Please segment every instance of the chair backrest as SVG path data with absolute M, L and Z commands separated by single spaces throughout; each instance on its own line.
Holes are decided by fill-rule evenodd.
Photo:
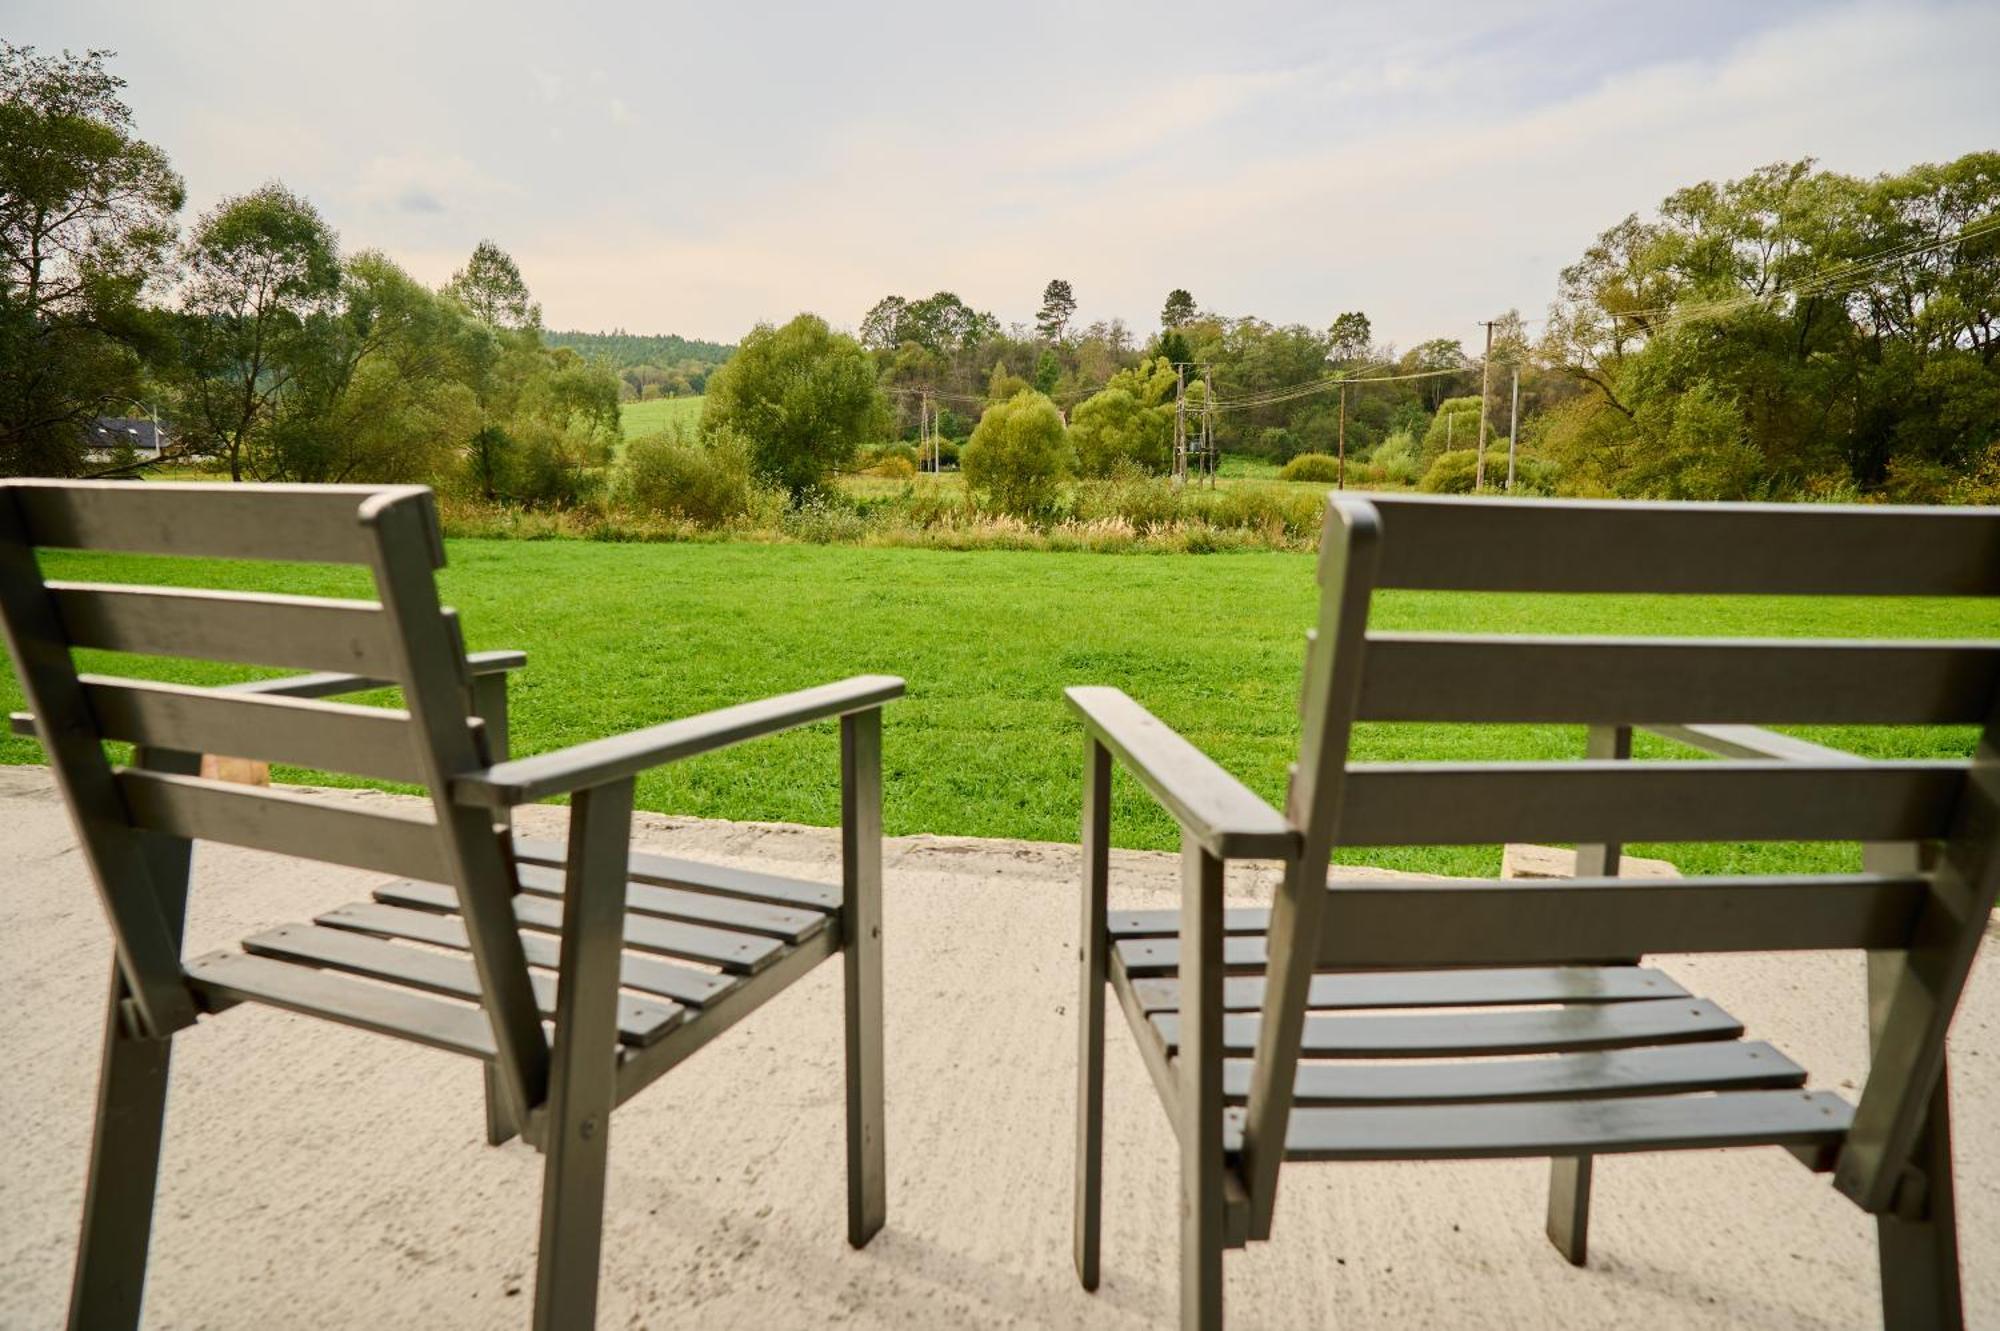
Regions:
M 513 867 L 489 814 L 452 804 L 448 782 L 485 764 L 458 622 L 437 600 L 434 572 L 445 560 L 432 495 L 418 487 L 204 485 L 14 481 L 0 484 L 0 611 L 20 681 L 110 919 L 126 987 L 142 1021 L 160 1036 L 194 1020 L 177 934 L 164 914 L 146 849 L 150 839 L 207 839 L 449 884 L 460 896 L 503 1072 L 523 1095 L 537 1092 L 545 1076 L 546 1048 L 512 914 Z M 372 575 L 374 599 L 339 599 L 45 579 L 36 551 L 48 548 L 239 560 L 276 560 L 360 566 Z M 77 671 L 74 649 L 355 674 L 391 682 L 403 692 L 401 709 L 373 708 Z M 223 753 L 417 784 L 432 794 L 432 816 L 416 818 L 200 778 L 191 756 Z M 104 747 L 108 740 L 137 745 L 133 763 L 114 766 Z
M 1301 749 L 1286 805 L 1305 849 L 1276 913 L 1251 1135 L 1279 1142 L 1311 969 L 1579 963 L 1667 951 L 1855 948 L 1923 953 L 1889 1005 L 1883 1043 L 1836 1181 L 1875 1210 L 1893 1186 L 1942 1058 L 1943 1037 L 2000 878 L 2000 642 L 1535 636 L 1532 619 L 1506 634 L 1395 633 L 1369 629 L 1370 600 L 1379 588 L 1477 592 L 2000 597 L 2000 510 L 1381 497 L 1331 500 L 1320 554 L 1321 618 L 1308 650 Z M 1972 761 L 1801 761 L 1356 763 L 1349 758 L 1351 728 L 1359 721 L 1633 726 L 1708 723 L 1904 725 L 1971 724 L 1984 728 Z M 1686 880 L 1591 887 L 1562 882 L 1325 885 L 1334 846 L 1478 845 L 1509 841 L 1572 843 L 1826 841 L 1909 844 L 1922 871 Z

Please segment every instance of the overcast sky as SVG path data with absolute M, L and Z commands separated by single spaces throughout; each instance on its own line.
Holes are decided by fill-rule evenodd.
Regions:
M 1048 277 L 1072 281 L 1083 321 L 1117 316 L 1149 334 L 1168 288 L 1185 285 L 1207 309 L 1321 326 L 1357 307 L 1403 346 L 1430 336 L 1476 337 L 1475 321 L 1513 306 L 1541 314 L 1558 273 L 1596 233 L 1682 184 L 1805 155 L 1865 175 L 2000 146 L 2000 4 L 1652 0 L 1639 4 L 1424 3 L 984 4 L 517 3 L 346 0 L 338 5 L 3 0 L 5 37 L 43 47 L 112 47 L 144 136 L 164 146 L 190 185 L 190 214 L 275 177 L 316 201 L 350 250 L 377 246 L 436 283 L 484 236 L 515 254 L 551 325 L 737 339 L 750 324 L 812 310 L 850 328 L 879 296 L 948 289 L 1009 321 L 1029 319 Z

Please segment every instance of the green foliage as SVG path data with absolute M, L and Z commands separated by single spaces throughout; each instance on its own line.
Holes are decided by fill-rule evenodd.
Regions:
M 999 511 L 1027 518 L 1047 511 L 1061 484 L 1071 473 L 1073 455 L 1059 411 L 1047 397 L 1030 390 L 986 411 L 962 453 L 962 469 L 967 483 Z
M 1440 404 L 1427 429 L 1422 442 L 1422 452 L 1425 460 L 1433 462 L 1445 452 L 1476 448 L 1479 441 L 1480 398 L 1472 396 L 1445 399 Z
M 290 382 L 272 400 L 269 420 L 251 434 L 245 460 L 250 473 L 263 480 L 309 482 L 422 482 L 453 472 L 460 449 L 483 429 L 477 401 L 467 380 L 468 329 L 457 305 L 426 289 L 380 252 L 363 252 L 344 264 L 337 305 L 309 325 L 309 333 L 289 349 Z M 496 441 L 489 437 L 480 448 L 490 454 Z
M 516 329 L 540 326 L 540 306 L 533 302 L 519 268 L 514 259 L 490 240 L 482 239 L 477 245 L 465 268 L 456 271 L 444 289 L 446 294 L 460 301 L 475 318 L 495 328 Z
M 719 527 L 745 515 L 752 509 L 753 493 L 750 446 L 738 434 L 720 430 L 702 438 L 686 430 L 667 430 L 630 441 L 625 452 L 616 490 L 620 502 L 640 512 L 680 519 L 701 527 Z
M 601 495 L 612 450 L 602 436 L 575 423 L 558 424 L 544 417 L 529 417 L 517 423 L 510 432 L 512 444 L 507 471 L 509 498 L 532 507 L 571 508 L 587 504 Z
M 1181 288 L 1175 288 L 1166 296 L 1160 320 L 1163 330 L 1174 330 L 1194 320 L 1198 312 L 1196 303 L 1190 292 Z
M 1047 282 L 1036 318 L 1036 328 L 1043 338 L 1058 343 L 1062 341 L 1069 321 L 1074 315 L 1077 303 L 1070 283 L 1066 280 L 1058 278 Z
M 991 313 L 973 310 L 953 292 L 941 291 L 915 302 L 892 294 L 874 305 L 861 322 L 860 338 L 862 345 L 872 350 L 890 351 L 905 343 L 913 343 L 931 352 L 943 354 L 972 350 L 999 332 L 999 322 Z
M 1336 483 L 1341 477 L 1340 461 L 1335 457 L 1319 453 L 1303 453 L 1292 457 L 1279 472 L 1279 480 L 1320 483 Z
M 1539 423 L 1550 456 L 1562 458 L 1564 486 L 1578 492 L 1671 497 L 1794 496 L 1878 490 L 1939 493 L 1934 477 L 1973 469 L 2000 431 L 2000 231 L 1945 244 L 1964 229 L 2000 219 L 2000 151 L 1865 180 L 1816 169 L 1811 161 L 1777 163 L 1735 180 L 1691 186 L 1667 197 L 1651 220 L 1634 216 L 1604 232 L 1562 276 L 1543 352 L 1589 391 L 1586 400 Z
M 697 398 L 704 392 L 708 375 L 729 356 L 734 347 L 719 343 L 689 339 L 674 335 L 639 335 L 618 330 L 607 333 L 589 333 L 578 331 L 542 332 L 543 343 L 552 348 L 567 348 L 593 362 L 613 368 L 622 386 L 622 397 L 629 402 Z
M 1070 435 L 1077 457 L 1080 475 L 1101 477 L 1124 465 L 1148 472 L 1161 472 L 1171 465 L 1174 401 L 1177 382 L 1174 368 L 1163 359 L 1153 359 L 1111 376 L 1103 389 L 1080 404 L 1073 414 Z
M 1421 451 L 1414 435 L 1410 430 L 1399 430 L 1387 437 L 1371 451 L 1368 457 L 1369 465 L 1379 470 L 1384 481 L 1405 485 L 1415 484 L 1422 473 Z
M 1337 363 L 1353 365 L 1368 359 L 1372 348 L 1372 325 L 1367 315 L 1361 311 L 1344 312 L 1334 320 L 1328 331 L 1328 357 Z
M 1045 348 L 1038 360 L 1034 380 L 1034 386 L 1037 391 L 1046 395 L 1054 392 L 1061 378 L 1061 365 L 1053 350 Z
M 859 447 L 883 431 L 887 416 L 871 360 L 856 339 L 832 331 L 820 317 L 803 313 L 781 328 L 760 324 L 743 341 L 732 358 L 711 377 L 703 419 L 704 431 L 735 430 L 750 441 L 757 475 L 785 489 L 795 501 L 822 485 L 829 473 L 850 461 Z
M 1032 391 L 1033 387 L 1027 380 L 1011 372 L 1004 362 L 996 362 L 986 383 L 985 396 L 989 407 L 1009 401 L 1021 392 Z
M 135 137 L 119 79 L 104 69 L 105 51 L 42 57 L 33 48 L 0 41 L 0 474 L 72 475 L 84 468 L 85 428 L 99 414 L 126 414 L 127 400 L 141 391 L 144 362 L 158 352 L 154 318 L 140 303 L 148 283 L 167 267 L 185 188 L 160 149 Z
M 274 418 L 284 395 L 327 354 L 326 344 L 343 277 L 335 234 L 311 203 L 275 181 L 251 193 L 226 199 L 202 217 L 182 248 L 189 276 L 183 295 L 177 419 L 183 441 L 198 451 L 225 460 L 233 480 L 244 479 L 257 432 Z
M 1419 486 L 1423 492 L 1438 494 L 1468 494 L 1473 492 L 1479 455 L 1475 447 L 1444 452 L 1436 457 L 1425 472 Z M 1507 472 L 1507 457 L 1505 448 L 1488 450 L 1485 456 L 1484 477 L 1485 491 L 1492 492 L 1503 489 Z

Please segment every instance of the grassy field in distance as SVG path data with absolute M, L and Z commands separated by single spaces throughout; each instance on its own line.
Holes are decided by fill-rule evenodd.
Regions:
M 1060 691 L 1084 683 L 1120 686 L 1268 799 L 1279 799 L 1297 740 L 1296 696 L 1315 599 L 1312 556 L 1285 552 L 1135 559 L 1076 554 L 751 544 L 628 544 L 453 540 L 441 579 L 445 600 L 459 609 L 472 648 L 524 648 L 530 665 L 514 678 L 514 750 L 523 755 L 865 671 L 905 675 L 911 695 L 887 709 L 885 816 L 888 830 L 1076 841 L 1081 740 Z M 1992 604 L 1960 600 L 1901 601 L 1477 596 L 1385 592 L 1376 623 L 1401 630 L 1797 635 L 1972 638 L 2000 636 Z M 637 802 L 648 809 L 712 817 L 835 824 L 838 812 L 836 731 L 826 724 L 662 769 L 640 780 Z M 201 585 L 314 595 L 371 596 L 360 571 L 301 565 L 205 564 L 55 552 L 43 556 L 49 577 Z M 1356 732 L 1360 760 L 1545 759 L 1581 755 L 1584 734 L 1577 726 L 1379 725 Z M 1700 873 L 1859 865 L 1855 846 L 1634 847 Z M 1806 728 L 1808 737 L 1880 757 L 1965 756 L 1974 742 L 1971 728 Z M 1115 785 L 1115 843 L 1157 849 L 1177 845 L 1173 824 L 1127 777 Z M 1435 872 L 1493 873 L 1497 848 L 1342 851 L 1341 859 Z M 212 684 L 251 673 L 197 661 L 144 662 L 156 677 Z M 37 744 L 0 738 L 0 762 L 39 762 Z M 80 654 L 85 670 L 132 669 L 98 653 Z M 21 706 L 11 673 L 0 688 L 0 707 Z M 1665 743 L 1641 739 L 1641 755 L 1664 755 Z
M 680 423 L 691 429 L 698 425 L 704 400 L 701 395 L 675 398 L 660 398 L 644 401 L 625 402 L 621 406 L 621 420 L 624 437 L 628 440 L 668 428 L 675 423 Z

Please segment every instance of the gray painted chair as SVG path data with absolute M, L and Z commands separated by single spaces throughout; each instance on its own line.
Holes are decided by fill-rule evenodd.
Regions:
M 1606 1153 L 1764 1145 L 1784 1146 L 1877 1220 L 1885 1322 L 1894 1328 L 1961 1326 L 1944 1038 L 2000 883 L 2000 643 L 1457 636 L 1369 631 L 1375 590 L 1906 596 L 2000 594 L 2000 511 L 1792 506 L 1621 504 L 1379 497 L 1330 501 L 1321 550 L 1319 627 L 1306 652 L 1302 743 L 1281 814 L 1115 689 L 1069 690 L 1087 729 L 1075 1261 L 1087 1290 L 1099 1283 L 1105 984 L 1124 1011 L 1180 1141 L 1183 1326 L 1221 1325 L 1223 1251 L 1269 1237 L 1281 1165 L 1291 1161 L 1545 1157 L 1552 1159 L 1548 1233 L 1565 1257 L 1583 1262 L 1593 1159 Z M 1638 958 L 1650 952 L 1866 950 L 1873 1068 L 1856 1102 L 1805 1087 L 1806 1071 Z M 1349 731 L 1358 721 L 1568 724 L 1590 727 L 1590 754 L 1572 764 L 1350 762 Z M 1335 846 L 1578 842 L 1583 879 L 1557 881 L 1328 882 Z M 1126 765 L 1183 827 L 1182 910 L 1113 913 L 1106 905 L 1112 761 Z M 1632 841 L 1863 841 L 1864 873 L 1660 881 L 1615 878 L 1619 844 Z M 1756 728 L 1763 724 L 1947 724 L 1983 727 L 1972 762 L 1870 762 Z M 1282 859 L 1286 873 L 1271 910 L 1223 909 L 1227 859 Z M 1651 726 L 1721 755 L 1724 762 L 1629 762 L 1630 727 Z
M 247 1001 L 270 1004 L 481 1060 L 487 1069 L 489 1139 L 520 1135 L 545 1154 L 535 1326 L 587 1327 L 594 1315 L 611 1110 L 838 951 L 845 958 L 848 1241 L 863 1246 L 884 1222 L 880 921 L 880 708 L 904 689 L 894 677 L 866 676 L 505 762 L 505 674 L 518 655 L 466 656 L 454 613 L 438 604 L 434 573 L 444 557 L 431 493 L 413 488 L 10 482 L 0 485 L 0 614 L 30 709 L 16 727 L 42 736 L 112 927 L 116 948 L 88 1189 L 69 1320 L 74 1327 L 134 1326 L 139 1317 L 172 1039 L 198 1019 Z M 840 718 L 843 883 L 823 885 L 627 852 L 635 777 L 646 769 L 821 719 Z M 357 867 L 400 878 L 363 901 L 184 963 L 181 942 L 192 842 L 201 838 Z M 374 600 L 340 600 L 44 580 L 35 555 L 43 547 L 360 565 L 373 575 Z M 204 751 L 418 784 L 430 793 L 430 815 L 416 818 L 197 777 Z M 196 688 L 76 671 L 72 647 L 322 672 L 233 688 Z M 573 797 L 567 846 L 511 837 L 510 808 L 561 793 Z M 391 710 L 318 700 L 385 682 L 401 688 L 403 707 Z M 112 763 L 105 740 L 135 745 L 128 764 Z

